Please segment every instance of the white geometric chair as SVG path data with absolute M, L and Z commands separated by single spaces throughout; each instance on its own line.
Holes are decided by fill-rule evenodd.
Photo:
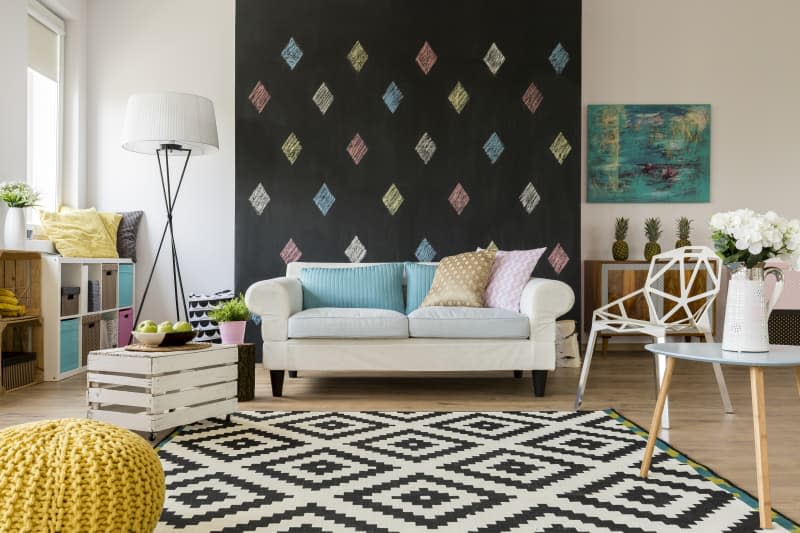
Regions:
M 652 258 L 644 287 L 595 310 L 575 400 L 575 411 L 581 406 L 597 335 L 602 332 L 638 333 L 651 336 L 659 343 L 665 342 L 668 335 L 685 335 L 689 333 L 703 333 L 707 343 L 713 341 L 708 313 L 720 289 L 721 262 L 714 252 L 706 247 L 688 246 L 659 254 Z M 628 316 L 625 304 L 638 297 L 645 297 L 650 320 L 633 319 Z M 712 364 L 726 414 L 733 412 L 723 373 L 719 364 Z M 665 273 L 670 270 L 679 270 L 680 294 L 670 294 L 663 290 Z M 666 366 L 666 356 L 658 354 L 655 358 L 657 387 L 661 386 Z M 706 277 L 710 282 L 703 292 L 692 294 L 696 282 Z M 669 428 L 668 399 L 662 417 L 662 428 Z

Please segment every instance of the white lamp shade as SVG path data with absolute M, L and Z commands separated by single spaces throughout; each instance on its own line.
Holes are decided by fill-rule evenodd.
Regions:
M 166 92 L 162 93 L 144 93 L 131 95 L 128 100 L 122 136 L 122 147 L 127 150 L 140 153 L 153 154 L 165 144 L 179 145 L 184 148 L 191 149 L 193 155 L 200 155 L 216 152 L 219 146 L 213 102 L 205 97 L 183 93 Z M 179 151 L 170 154 L 180 155 Z

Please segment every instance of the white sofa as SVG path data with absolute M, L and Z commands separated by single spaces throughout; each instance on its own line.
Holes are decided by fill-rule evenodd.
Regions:
M 287 265 L 286 276 L 253 283 L 246 292 L 245 301 L 250 311 L 260 316 L 263 345 L 263 364 L 270 372 L 273 396 L 281 396 L 285 370 L 295 376 L 297 371 L 482 371 L 507 370 L 520 377 L 521 371 L 532 370 L 535 395 L 543 396 L 548 371 L 555 368 L 556 319 L 571 309 L 574 303 L 574 292 L 563 282 L 541 278 L 532 278 L 523 290 L 519 313 L 496 309 L 431 307 L 418 309 L 409 315 L 382 309 L 321 308 L 304 310 L 300 273 L 304 267 L 357 268 L 377 263 L 328 263 L 294 262 Z

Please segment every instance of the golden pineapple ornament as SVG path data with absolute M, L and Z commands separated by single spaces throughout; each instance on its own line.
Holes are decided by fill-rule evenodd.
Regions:
M 677 226 L 676 235 L 678 239 L 675 244 L 675 248 L 680 248 L 686 246 L 691 246 L 690 236 L 692 220 L 685 217 L 680 217 L 677 221 Z
M 612 247 L 612 256 L 615 261 L 622 261 L 627 260 L 629 255 L 629 248 L 628 244 L 625 240 L 628 232 L 629 219 L 624 217 L 618 217 L 615 221 L 615 241 Z
M 662 233 L 660 218 L 654 217 L 645 219 L 644 228 L 645 226 L 645 234 L 648 242 L 646 244 L 644 248 L 644 256 L 646 261 L 651 261 L 652 257 L 661 253 L 661 248 L 659 243 L 657 242 Z

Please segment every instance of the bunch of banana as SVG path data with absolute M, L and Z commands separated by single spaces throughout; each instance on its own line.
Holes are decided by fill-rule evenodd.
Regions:
M 22 316 L 25 314 L 26 310 L 25 306 L 19 302 L 13 290 L 5 288 L 0 288 L 0 316 L 5 317 L 13 317 Z

